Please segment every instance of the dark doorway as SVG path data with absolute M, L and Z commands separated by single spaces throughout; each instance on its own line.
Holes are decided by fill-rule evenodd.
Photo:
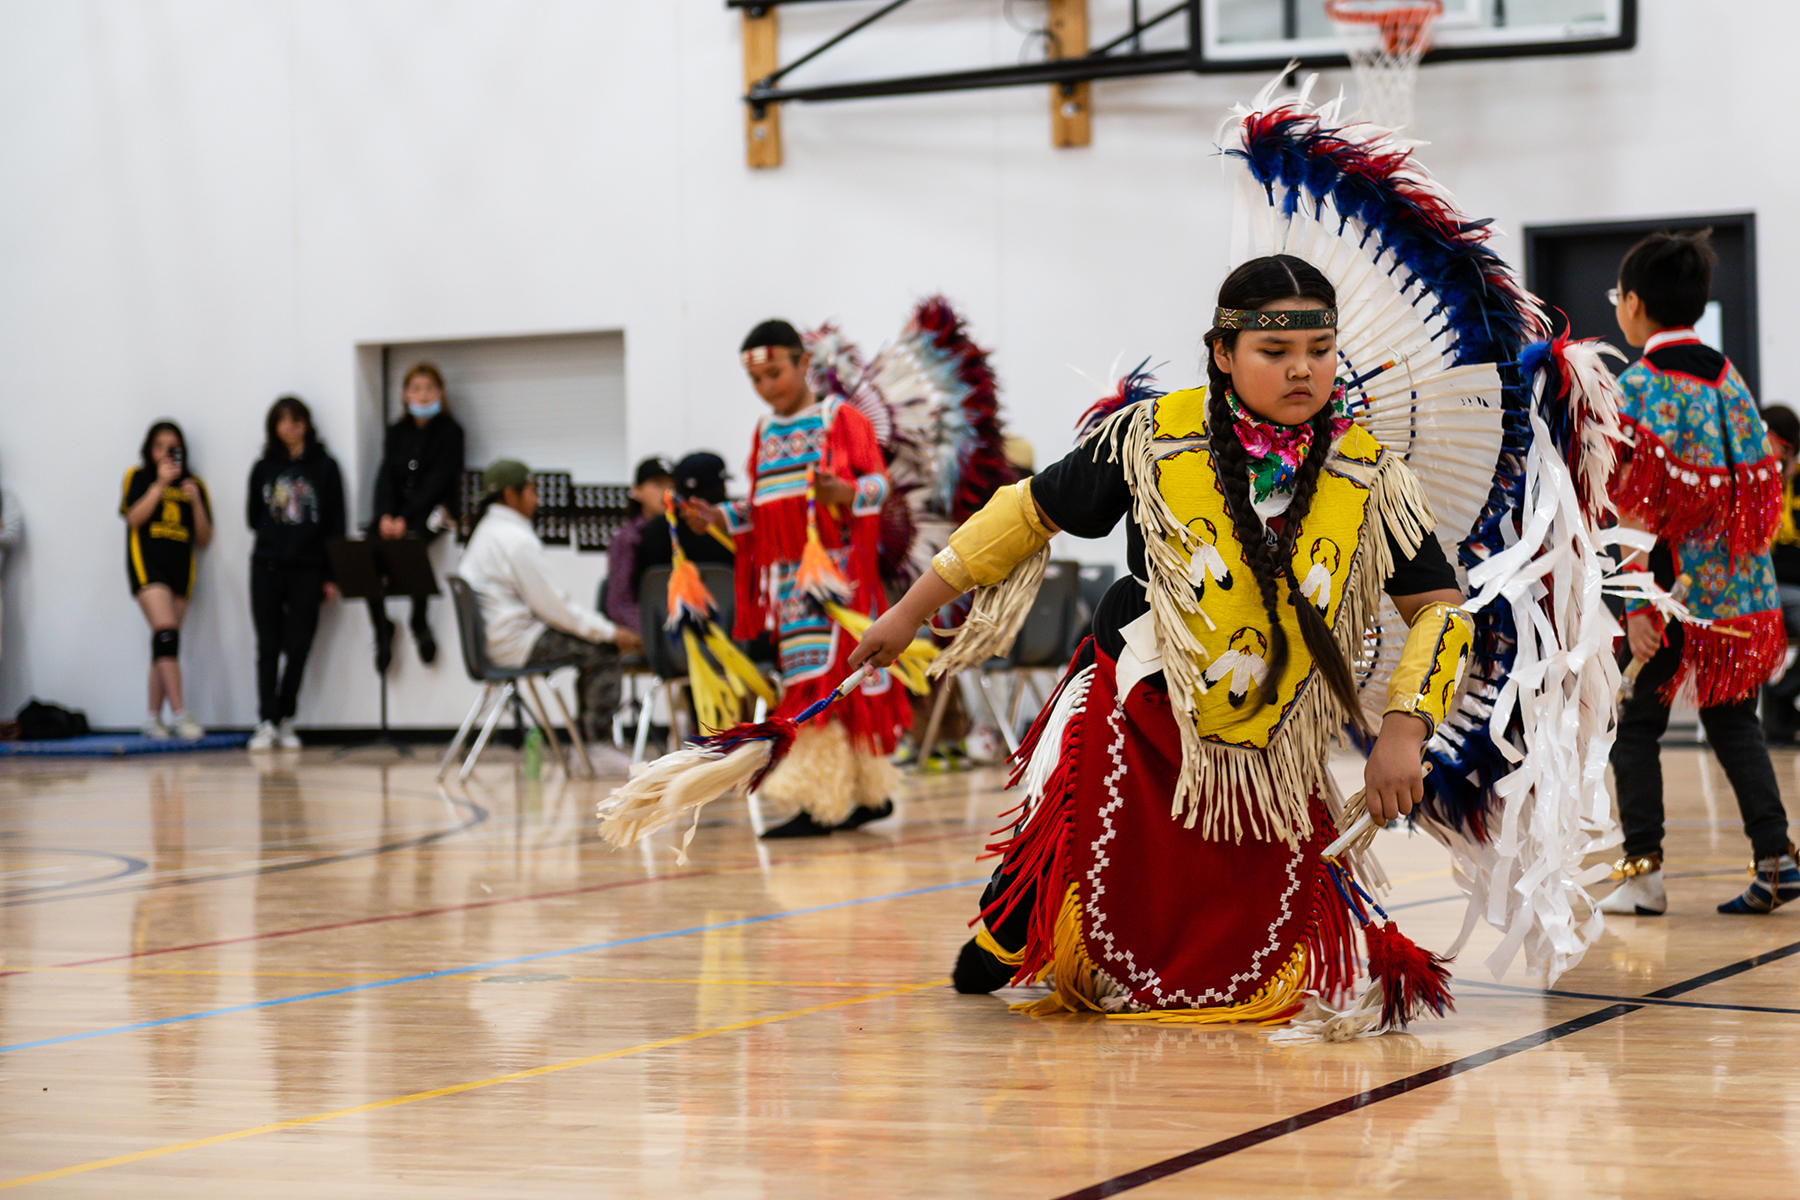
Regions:
M 1648 233 L 1710 228 L 1718 260 L 1711 292 L 1719 307 L 1720 346 L 1760 401 L 1755 266 L 1755 217 L 1753 212 L 1721 215 L 1525 227 L 1526 285 L 1543 300 L 1559 333 L 1566 324 L 1576 338 L 1600 337 L 1636 359 L 1638 349 L 1625 346 L 1605 293 L 1617 283 L 1618 265 L 1631 246 Z

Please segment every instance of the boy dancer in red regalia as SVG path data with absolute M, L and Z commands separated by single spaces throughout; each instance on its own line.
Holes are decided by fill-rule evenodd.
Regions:
M 688 521 L 698 531 L 710 525 L 727 530 L 736 540 L 736 637 L 749 638 L 768 632 L 778 641 L 783 692 L 776 716 L 793 717 L 845 679 L 855 639 L 832 620 L 802 578 L 801 561 L 812 531 L 851 590 L 844 607 L 875 617 L 887 608 L 878 573 L 879 513 L 890 487 L 881 450 L 869 421 L 839 396 L 816 396 L 808 384 L 809 359 L 798 331 L 786 321 L 770 320 L 752 330 L 740 350 L 753 387 L 772 411 L 759 424 L 748 470 L 750 495 L 719 507 L 698 498 L 687 502 Z M 791 820 L 764 833 L 765 838 L 819 836 L 889 816 L 896 773 L 889 760 L 899 735 L 911 722 L 911 708 L 903 687 L 883 670 L 829 709 L 829 720 L 802 726 L 792 751 L 760 787 L 760 798 L 799 810 Z

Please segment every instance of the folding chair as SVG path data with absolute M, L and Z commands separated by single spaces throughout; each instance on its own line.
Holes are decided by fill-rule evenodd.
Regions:
M 1069 659 L 1072 632 L 1075 628 L 1079 586 L 1079 564 L 1066 560 L 1053 560 L 1046 564 L 1043 584 L 1008 657 L 991 659 L 979 669 L 979 687 L 1011 753 L 1018 750 L 1023 699 L 1029 689 L 1036 704 L 1028 719 L 1033 719 L 1045 701 L 1030 680 L 1036 672 L 1061 669 Z M 1008 676 L 1013 682 L 1004 717 L 993 684 L 997 676 Z
M 541 678 L 557 705 L 578 756 L 590 779 L 597 774 L 589 757 L 577 723 L 572 719 L 560 694 L 544 678 L 560 667 L 579 665 L 575 657 L 514 668 L 495 666 L 487 656 L 484 624 L 476 595 L 466 581 L 454 575 L 447 580 L 455 610 L 464 665 L 471 680 L 484 686 L 442 759 L 436 776 L 441 780 L 455 760 L 471 730 L 481 721 L 481 730 L 462 765 L 457 779 L 466 781 L 510 703 L 518 724 L 521 701 L 530 712 L 530 719 L 540 726 L 557 762 L 567 774 L 573 774 L 572 766 L 557 738 L 545 704 L 534 683 Z

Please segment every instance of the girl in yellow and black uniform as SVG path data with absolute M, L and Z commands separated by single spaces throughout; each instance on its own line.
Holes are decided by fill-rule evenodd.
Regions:
M 196 741 L 205 731 L 186 713 L 178 658 L 180 629 L 195 578 L 195 551 L 208 545 L 213 534 L 210 504 L 204 484 L 187 469 L 186 443 L 179 427 L 168 420 L 152 424 L 141 448 L 141 464 L 128 469 L 123 482 L 120 513 L 127 523 L 126 567 L 130 587 L 151 628 L 151 660 L 144 736 L 155 738 L 174 736 Z M 162 707 L 166 700 L 171 712 L 170 724 L 162 722 Z

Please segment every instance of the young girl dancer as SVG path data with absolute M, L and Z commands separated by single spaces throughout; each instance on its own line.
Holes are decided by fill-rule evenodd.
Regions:
M 923 578 L 869 630 L 849 662 L 889 663 L 929 616 L 961 591 L 998 584 L 1035 558 L 1056 531 L 1101 537 L 1127 517 L 1129 574 L 1108 592 L 1058 694 L 1023 753 L 1027 809 L 983 898 L 982 921 L 957 961 L 953 981 L 964 993 L 1041 980 L 1053 988 L 1034 1012 L 1101 1010 L 1115 1016 L 1200 1022 L 1283 1019 L 1299 1012 L 1306 989 L 1344 996 L 1354 980 L 1352 881 L 1322 858 L 1343 813 L 1326 772 L 1327 735 L 1362 721 L 1351 672 L 1384 590 L 1412 628 L 1365 771 L 1367 812 L 1379 822 L 1407 813 L 1422 796 L 1421 745 L 1448 708 L 1471 643 L 1455 575 L 1434 538 L 1431 508 L 1409 468 L 1348 418 L 1336 369 L 1336 293 L 1327 278 L 1304 260 L 1279 254 L 1246 262 L 1223 282 L 1209 344 L 1209 385 L 1134 402 L 1104 420 L 1069 457 L 1000 494 L 960 529 Z

